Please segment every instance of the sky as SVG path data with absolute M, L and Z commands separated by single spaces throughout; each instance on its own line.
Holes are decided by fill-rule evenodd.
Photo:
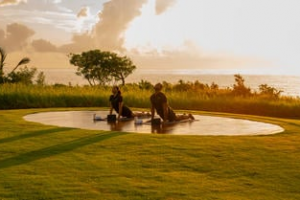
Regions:
M 0 0 L 0 45 L 7 53 L 6 67 L 14 67 L 21 58 L 26 57 L 31 59 L 30 66 L 38 68 L 67 68 L 72 67 L 69 63 L 69 54 L 97 49 L 116 52 L 120 55 L 127 55 L 139 69 L 196 69 L 205 72 L 221 72 L 267 74 L 285 74 L 300 75 L 300 70 L 297 70 L 300 65 L 300 1 L 296 0 L 177 0 L 53 0 Z

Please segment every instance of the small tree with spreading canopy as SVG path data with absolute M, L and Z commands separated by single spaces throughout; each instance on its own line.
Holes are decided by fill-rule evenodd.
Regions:
M 124 86 L 126 77 L 130 75 L 136 68 L 133 64 L 131 60 L 126 56 L 122 57 L 119 56 L 115 53 L 107 51 L 93 50 L 89 50 L 91 51 L 83 52 L 80 54 L 76 54 L 70 53 L 70 64 L 77 66 L 77 70 L 76 74 L 85 78 L 91 86 L 100 85 L 104 85 L 110 82 L 117 83 L 115 82 L 121 81 Z

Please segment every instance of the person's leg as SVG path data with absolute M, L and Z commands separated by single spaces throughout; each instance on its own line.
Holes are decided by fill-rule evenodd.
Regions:
M 192 114 L 187 114 L 189 115 L 183 114 L 181 115 L 176 115 L 176 119 L 177 121 L 189 119 L 194 120 L 195 119 Z
M 168 121 L 172 122 L 173 121 L 177 121 L 178 120 L 177 116 L 174 111 L 170 108 L 169 107 L 168 114 Z
M 177 115 L 176 118 L 177 121 L 188 119 L 189 119 L 189 116 L 185 114 L 181 114 L 183 115 Z
M 189 118 L 193 120 L 195 120 L 194 116 L 191 114 L 189 114 Z
M 122 111 L 121 117 L 122 116 L 128 118 L 133 118 L 134 116 L 133 112 L 126 106 L 123 106 Z
M 135 116 L 141 118 L 146 118 L 151 117 L 151 114 L 148 112 L 136 112 L 132 114 Z

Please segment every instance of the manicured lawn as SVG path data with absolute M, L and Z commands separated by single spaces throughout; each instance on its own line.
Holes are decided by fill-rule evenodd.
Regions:
M 105 199 L 109 200 L 122 199 L 134 200 L 157 199 L 173 200 L 194 199 L 226 199 L 231 200 L 256 199 L 300 199 L 300 120 L 273 118 L 253 116 L 202 112 L 194 112 L 198 114 L 204 114 L 243 118 L 273 123 L 282 126 L 286 131 L 279 134 L 264 136 L 191 136 L 144 134 L 104 131 L 95 131 L 49 126 L 24 121 L 22 117 L 27 114 L 36 112 L 56 110 L 76 110 L 71 108 L 45 109 L 0 110 L 0 199 L 71 199 Z M 88 108 L 75 108 L 84 110 Z

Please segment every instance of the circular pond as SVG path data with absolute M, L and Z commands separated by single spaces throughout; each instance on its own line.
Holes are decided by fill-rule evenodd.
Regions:
M 261 135 L 265 135 L 278 133 L 284 131 L 284 129 L 277 125 L 266 123 L 247 120 L 237 119 L 221 117 L 194 115 L 195 119 L 193 122 L 189 120 L 185 121 L 160 125 L 153 125 L 149 122 L 150 118 L 145 118 L 141 119 L 142 123 L 137 124 L 132 120 L 121 120 L 117 122 L 107 122 L 106 117 L 109 111 L 58 111 L 56 112 L 42 112 L 24 116 L 24 119 L 28 121 L 41 123 L 47 125 L 53 125 L 63 127 L 69 127 L 93 130 L 98 130 L 121 131 L 127 132 L 168 134 L 185 135 Z M 98 118 L 104 119 L 102 120 L 94 120 L 94 115 Z

